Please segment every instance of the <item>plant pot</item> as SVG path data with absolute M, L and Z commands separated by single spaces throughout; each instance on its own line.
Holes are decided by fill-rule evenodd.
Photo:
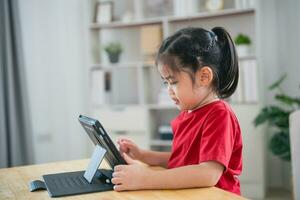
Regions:
M 246 56 L 250 54 L 250 46 L 248 45 L 236 45 L 236 48 L 238 56 L 241 57 Z
M 112 63 L 118 63 L 119 61 L 120 54 L 108 54 L 109 58 L 109 61 Z

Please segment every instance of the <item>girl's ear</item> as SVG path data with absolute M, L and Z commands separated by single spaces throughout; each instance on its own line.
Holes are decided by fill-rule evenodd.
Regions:
M 196 72 L 196 81 L 197 85 L 202 86 L 209 86 L 211 83 L 213 79 L 213 72 L 211 68 L 207 66 L 205 66 L 203 67 Z

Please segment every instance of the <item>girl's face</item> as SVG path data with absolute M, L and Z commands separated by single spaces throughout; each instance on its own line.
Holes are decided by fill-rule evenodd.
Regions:
M 215 95 L 212 91 L 210 85 L 212 79 L 208 80 L 209 78 L 206 73 L 201 72 L 201 70 L 198 70 L 195 75 L 195 81 L 194 84 L 190 76 L 187 72 L 182 71 L 178 72 L 174 72 L 166 65 L 158 64 L 158 69 L 161 76 L 164 81 L 168 86 L 168 91 L 169 95 L 174 102 L 175 105 L 181 110 L 186 110 L 190 111 L 202 106 L 203 105 L 208 103 L 212 100 L 215 99 Z

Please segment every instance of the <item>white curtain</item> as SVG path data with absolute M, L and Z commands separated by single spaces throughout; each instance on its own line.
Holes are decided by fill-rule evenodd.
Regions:
M 18 6 L 16 0 L 1 0 L 0 3 L 0 168 L 26 164 L 33 162 L 32 154 L 31 135 L 28 107 L 25 76 L 22 58 L 22 47 L 20 33 L 20 27 L 18 15 Z

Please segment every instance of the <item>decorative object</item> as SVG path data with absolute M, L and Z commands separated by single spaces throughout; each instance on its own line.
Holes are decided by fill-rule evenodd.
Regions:
M 174 7 L 173 5 L 174 11 L 174 15 L 177 16 L 185 16 L 186 14 L 186 8 L 187 2 L 185 2 L 182 0 L 174 0 Z
M 119 60 L 120 54 L 121 54 L 123 50 L 121 44 L 118 42 L 113 42 L 109 43 L 106 47 L 105 45 L 105 50 L 108 55 L 109 59 L 110 62 L 113 63 L 117 63 Z
M 236 9 L 244 9 L 255 8 L 255 0 L 234 0 L 234 4 Z
M 206 0 L 205 5 L 206 9 L 209 11 L 218 11 L 223 9 L 224 7 L 224 0 Z
M 112 90 L 111 86 L 112 82 L 112 76 L 111 72 L 107 71 L 106 73 L 105 71 L 104 78 L 104 100 L 105 104 L 110 104 L 112 101 Z
M 172 140 L 173 138 L 173 134 L 172 129 L 170 125 L 162 125 L 158 127 L 158 131 L 160 135 L 160 139 L 163 140 Z
M 182 0 L 174 0 L 173 3 L 174 4 L 173 6 L 174 12 L 173 10 L 174 16 L 189 16 L 193 15 L 197 13 L 199 13 L 200 9 L 200 5 L 201 1 L 197 0 L 186 0 L 188 1 Z
M 173 9 L 173 0 L 144 0 L 143 3 L 143 17 L 145 18 L 158 17 L 163 16 L 167 16 L 172 15 Z
M 133 21 L 134 17 L 133 13 L 131 11 L 127 11 L 122 15 L 121 20 L 123 22 L 129 22 Z
M 277 156 L 281 159 L 287 161 L 291 160 L 290 144 L 289 127 L 289 117 L 291 113 L 300 108 L 300 97 L 293 97 L 286 95 L 280 87 L 281 83 L 283 82 L 286 77 L 286 73 L 277 81 L 269 87 L 269 90 L 277 89 L 278 93 L 276 94 L 274 98 L 280 105 L 272 105 L 264 107 L 256 117 L 254 123 L 256 127 L 262 124 L 266 123 L 274 130 L 274 134 L 271 139 L 269 143 L 269 148 L 273 154 Z
M 236 45 L 236 49 L 239 57 L 240 56 L 245 56 L 249 55 L 250 51 L 251 39 L 249 38 L 250 37 L 244 34 L 240 33 L 235 37 L 234 41 Z
M 111 1 L 104 1 L 102 2 L 97 2 L 96 6 L 96 10 L 95 21 L 97 23 L 105 24 L 106 23 L 110 23 L 112 21 L 113 11 L 113 2 Z

